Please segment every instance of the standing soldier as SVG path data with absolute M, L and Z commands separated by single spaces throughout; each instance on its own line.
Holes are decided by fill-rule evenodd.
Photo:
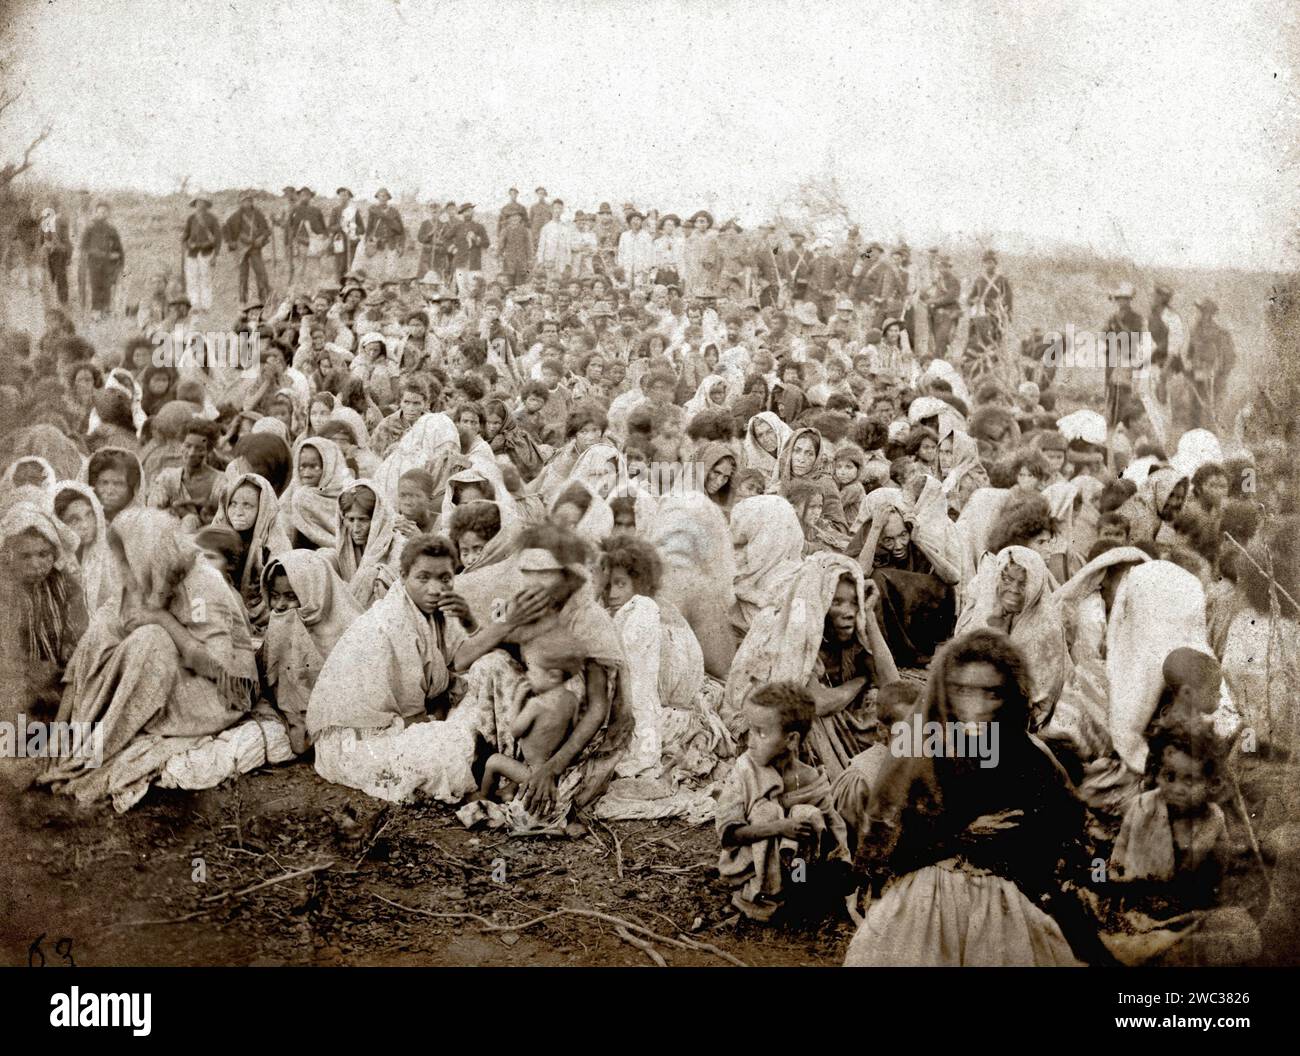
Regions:
M 336 279 L 341 285 L 346 274 L 351 270 L 357 247 L 365 230 L 365 219 L 349 188 L 340 187 L 335 191 L 340 201 L 331 211 L 329 227 L 332 238 L 332 248 L 335 261 Z
M 454 271 L 456 286 L 462 302 L 471 300 L 474 280 L 480 278 L 482 273 L 482 254 L 491 244 L 486 230 L 482 224 L 474 220 L 474 204 L 465 202 L 459 209 L 459 221 L 454 229 L 453 241 Z
M 92 318 L 102 319 L 110 309 L 113 296 L 113 288 L 121 274 L 125 263 L 124 249 L 118 231 L 108 220 L 109 208 L 107 202 L 101 201 L 95 205 L 94 219 L 83 235 L 81 245 L 82 254 L 87 263 L 88 276 L 90 285 Z
M 210 311 L 212 304 L 212 264 L 222 245 L 221 224 L 211 210 L 212 200 L 200 192 L 189 204 L 193 210 L 187 220 L 182 233 L 183 271 L 186 290 L 194 309 L 200 312 Z
M 538 247 L 542 230 L 553 218 L 553 210 L 544 187 L 539 186 L 535 192 L 537 200 L 529 212 L 529 220 L 534 250 Z
M 320 264 L 329 243 L 326 221 L 320 208 L 313 203 L 314 191 L 305 185 L 297 190 L 297 201 L 290 214 L 288 223 L 292 235 L 291 239 L 290 282 L 296 270 L 301 284 L 310 290 L 320 283 Z
M 904 330 L 908 334 L 910 348 L 915 352 L 918 348 L 915 320 L 915 304 L 917 297 L 917 287 L 911 270 L 910 247 L 903 241 L 893 252 L 892 257 L 894 266 L 900 280 L 900 287 L 897 302 L 898 310 L 897 317 L 902 318 Z
M 852 288 L 854 299 L 865 308 L 868 329 L 883 329 L 884 320 L 890 317 L 900 297 L 901 279 L 885 254 L 882 243 L 872 241 L 863 251 L 859 263 L 855 268 L 855 280 Z
M 46 209 L 42 215 L 41 230 L 43 251 L 49 278 L 60 306 L 66 307 L 69 299 L 68 278 L 68 268 L 72 253 L 72 246 L 67 219 L 54 207 Z
M 256 281 L 258 298 L 263 301 L 270 295 L 270 285 L 262 253 L 263 248 L 272 238 L 271 227 L 265 215 L 256 207 L 254 195 L 251 191 L 245 191 L 239 197 L 239 207 L 227 220 L 225 226 L 225 236 L 231 252 L 239 254 L 238 268 L 239 297 L 242 305 L 247 301 L 250 268 Z
M 71 238 L 75 251 L 75 270 L 79 307 L 84 311 L 88 306 L 89 291 L 86 261 L 80 249 L 82 235 L 93 219 L 93 210 L 89 191 L 84 189 L 79 192 L 78 208 L 72 222 Z
M 946 255 L 938 256 L 937 267 L 932 276 L 930 284 L 922 298 L 927 308 L 929 326 L 931 337 L 931 356 L 945 359 L 961 313 L 961 282 L 953 271 L 951 258 Z
M 1119 424 L 1120 418 L 1132 400 L 1134 381 L 1133 367 L 1138 364 L 1143 334 L 1146 330 L 1145 320 L 1131 308 L 1135 290 L 1131 283 L 1121 283 L 1110 296 L 1116 308 L 1106 323 L 1102 337 L 1105 344 L 1097 349 L 1105 353 L 1105 404 L 1107 420 L 1112 428 Z
M 1191 383 L 1195 395 L 1192 427 L 1209 428 L 1219 432 L 1216 419 L 1218 403 L 1226 386 L 1227 379 L 1236 361 L 1235 347 L 1230 333 L 1216 321 L 1217 303 L 1207 297 L 1196 302 L 1198 316 L 1187 341 L 1183 367 L 1191 376 Z
M 1010 321 L 1013 304 L 1012 290 L 1009 281 L 998 272 L 998 257 L 990 249 L 982 257 L 984 271 L 973 282 L 967 297 L 971 320 L 971 331 L 968 344 L 983 350 L 1000 348 L 1006 328 Z
M 511 216 L 520 216 L 524 222 L 525 229 L 529 227 L 529 213 L 527 207 L 518 201 L 519 191 L 515 186 L 508 189 L 509 202 L 502 206 L 498 214 L 497 225 L 497 238 L 499 246 Z
M 532 245 L 531 232 L 526 222 L 526 218 L 517 212 L 512 212 L 508 218 L 504 229 L 499 236 L 498 251 L 500 263 L 501 280 L 505 289 L 509 290 L 525 282 L 529 274 L 532 255 Z
M 281 237 L 287 274 L 286 283 L 292 285 L 295 267 L 293 222 L 298 194 L 296 187 L 286 185 L 282 188 L 283 210 L 275 215 L 273 223 L 281 229 Z
M 377 204 L 371 208 L 365 229 L 367 257 L 380 257 L 378 270 L 380 279 L 397 279 L 398 259 L 405 247 L 406 233 L 400 213 L 391 204 L 391 195 L 386 188 L 380 188 L 376 193 Z

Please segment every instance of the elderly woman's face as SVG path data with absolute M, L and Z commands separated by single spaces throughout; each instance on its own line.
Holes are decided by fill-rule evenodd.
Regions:
M 809 475 L 814 467 L 817 456 L 817 445 L 811 437 L 805 434 L 799 437 L 794 444 L 791 456 L 791 471 L 793 475 L 801 477 Z
M 765 421 L 759 420 L 754 423 L 753 430 L 754 440 L 766 453 L 775 455 L 776 451 L 776 442 L 774 429 Z
M 901 561 L 907 557 L 910 543 L 910 531 L 900 515 L 894 511 L 889 513 L 882 528 L 877 547 L 878 555 L 882 554 L 892 561 Z
M 238 532 L 251 530 L 256 522 L 260 504 L 260 491 L 251 484 L 243 484 L 234 491 L 227 503 L 226 515 L 231 527 Z
M 55 565 L 55 549 L 47 540 L 30 533 L 24 533 L 10 543 L 8 547 L 10 566 L 17 581 L 24 586 L 33 586 L 49 576 Z
M 724 457 L 717 462 L 708 473 L 705 480 L 705 492 L 711 495 L 716 494 L 730 481 L 735 469 L 735 460 L 729 457 Z
M 1023 611 L 1026 599 L 1027 569 L 1012 562 L 1001 571 L 997 587 L 999 605 L 1004 614 L 1017 614 Z
M 828 613 L 828 619 L 838 640 L 842 642 L 851 639 L 855 631 L 858 612 L 857 592 L 853 579 L 844 575 L 838 582 Z

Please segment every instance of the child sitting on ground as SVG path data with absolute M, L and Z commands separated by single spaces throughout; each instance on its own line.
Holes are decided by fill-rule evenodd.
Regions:
M 831 787 L 824 770 L 801 761 L 799 752 L 817 713 L 811 694 L 793 683 L 781 682 L 761 686 L 752 693 L 743 709 L 748 728 L 747 750 L 737 761 L 719 798 L 715 821 L 721 844 L 719 873 L 733 888 L 732 903 L 749 918 L 767 922 L 782 907 L 789 882 L 804 878 L 794 871 L 798 865 L 837 861 L 848 867 L 849 857 L 845 825 L 831 802 Z
M 1154 734 L 1149 745 L 1146 790 L 1129 803 L 1110 860 L 1111 879 L 1121 882 L 1128 929 L 1138 933 L 1113 936 L 1106 942 L 1119 959 L 1130 964 L 1159 962 L 1167 965 L 1236 964 L 1259 956 L 1260 936 L 1251 916 L 1240 906 L 1220 906 L 1220 879 L 1233 853 L 1222 808 L 1214 800 L 1221 788 L 1220 748 L 1206 729 L 1170 726 Z
M 573 728 L 580 699 L 564 684 L 583 669 L 585 661 L 577 652 L 579 647 L 573 642 L 573 652 L 564 652 L 555 643 L 545 649 L 524 647 L 526 675 L 519 685 L 511 708 L 515 715 L 510 725 L 510 734 L 515 740 L 521 759 L 501 753 L 493 754 L 487 762 L 477 799 L 491 798 L 498 777 L 519 786 L 530 778 L 535 768 L 547 762 L 564 742 Z
M 874 743 L 851 759 L 848 766 L 836 781 L 832 789 L 834 806 L 846 824 L 850 847 L 856 851 L 859 836 L 868 813 L 871 786 L 888 755 L 893 728 L 896 723 L 907 722 L 920 695 L 921 683 L 900 680 L 879 687 L 876 698 L 877 727 L 872 733 Z

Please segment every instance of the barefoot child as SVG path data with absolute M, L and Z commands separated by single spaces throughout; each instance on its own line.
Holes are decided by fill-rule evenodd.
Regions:
M 732 903 L 749 918 L 768 921 L 782 905 L 797 859 L 807 863 L 849 860 L 845 825 L 832 805 L 830 784 L 824 770 L 801 761 L 799 751 L 817 713 L 811 694 L 794 684 L 777 682 L 756 689 L 742 708 L 748 727 L 748 748 L 737 762 L 719 798 L 715 821 L 721 844 L 719 872 L 733 887 Z
M 478 798 L 485 799 L 491 796 L 498 776 L 517 785 L 527 781 L 535 767 L 548 761 L 572 731 L 580 699 L 564 684 L 574 675 L 581 671 L 585 663 L 574 642 L 574 652 L 563 655 L 552 647 L 544 653 L 525 647 L 526 679 L 520 683 L 514 704 L 518 711 L 510 726 L 510 733 L 515 738 L 522 760 L 500 753 L 493 754 L 487 762 Z

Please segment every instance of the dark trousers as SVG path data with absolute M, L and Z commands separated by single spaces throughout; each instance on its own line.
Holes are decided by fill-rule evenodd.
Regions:
M 247 250 L 240 258 L 239 267 L 239 294 L 241 302 L 246 301 L 250 266 L 256 280 L 258 297 L 264 299 L 268 296 L 270 289 L 270 284 L 260 248 Z
M 66 306 L 69 299 L 68 274 L 69 258 L 66 253 L 58 252 L 52 252 L 48 255 L 47 262 L 48 271 L 56 290 L 59 303 Z
M 89 264 L 89 275 L 91 291 L 91 308 L 95 311 L 106 311 L 110 310 L 112 290 L 117 271 L 116 262 L 92 260 Z

